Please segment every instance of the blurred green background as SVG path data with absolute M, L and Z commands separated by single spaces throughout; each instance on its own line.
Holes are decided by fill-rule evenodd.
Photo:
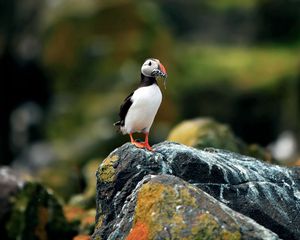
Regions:
M 165 140 L 173 126 L 183 120 L 198 117 L 210 117 L 231 127 L 236 135 L 248 143 L 257 143 L 272 150 L 275 157 L 295 161 L 299 158 L 300 120 L 300 0 L 215 0 L 190 1 L 168 0 L 157 1 L 59 0 L 6 0 L 0 2 L 0 54 L 1 86 L 0 165 L 8 165 L 31 174 L 55 189 L 66 200 L 73 194 L 82 192 L 87 184 L 84 179 L 84 166 L 93 159 L 96 165 L 115 148 L 128 141 L 128 136 L 122 136 L 116 132 L 112 125 L 118 118 L 119 107 L 125 97 L 138 85 L 141 65 L 147 57 L 159 58 L 168 70 L 168 83 L 166 91 L 162 86 L 163 102 L 151 131 L 150 140 L 152 144 Z

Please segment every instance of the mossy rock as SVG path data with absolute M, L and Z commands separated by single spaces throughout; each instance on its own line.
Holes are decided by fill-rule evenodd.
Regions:
M 114 225 L 109 227 L 110 234 L 103 239 L 112 240 L 116 239 L 137 240 L 174 239 L 189 240 L 229 240 L 252 239 L 271 239 L 275 240 L 279 239 L 277 235 L 253 221 L 253 220 L 239 213 L 234 211 L 203 191 L 179 178 L 169 175 L 147 175 L 137 186 L 125 202 L 121 212 L 116 219 Z M 96 228 L 92 239 L 102 239 L 101 230 Z
M 38 239 L 42 240 L 51 239 L 69 239 L 76 234 L 75 225 L 68 224 L 64 216 L 61 205 L 59 203 L 52 193 L 45 189 L 41 184 L 32 182 L 27 182 L 24 186 L 15 196 L 12 203 L 12 211 L 6 225 L 7 234 L 9 239 L 34 240 Z
M 95 229 L 91 239 L 125 239 L 129 240 L 136 239 L 240 239 L 298 239 L 300 232 L 295 226 L 299 226 L 297 214 L 293 209 L 297 209 L 299 202 L 298 194 L 299 190 L 299 185 L 297 181 L 299 174 L 299 169 L 282 167 L 263 162 L 254 158 L 225 150 L 211 148 L 204 151 L 173 142 L 164 142 L 153 146 L 153 152 L 138 148 L 131 144 L 127 143 L 111 152 L 99 167 L 96 174 L 97 184 Z M 288 214 L 282 214 L 283 210 Z
M 198 239 L 227 239 L 238 240 L 242 238 L 237 224 L 227 222 L 223 225 L 215 216 L 204 210 L 200 210 L 200 206 L 197 206 L 199 201 L 198 196 L 198 190 L 181 184 L 175 177 L 162 177 L 158 182 L 151 181 L 143 185 L 138 192 L 134 218 L 134 224 L 126 240 L 131 240 L 136 239 L 142 232 L 144 235 L 143 239 L 161 239 L 167 237 L 166 232 L 175 239 L 191 240 Z
M 210 118 L 195 118 L 197 119 L 188 120 L 184 121 L 173 128 L 170 133 L 168 137 L 169 141 L 177 142 L 189 146 L 194 147 L 198 149 L 213 148 L 225 149 L 230 151 L 237 152 L 242 154 L 247 155 L 264 160 L 268 162 L 275 162 L 271 155 L 268 151 L 256 144 L 248 145 L 236 136 L 234 134 L 232 130 L 228 125 L 220 123 Z
M 177 142 L 200 149 L 211 147 L 225 149 L 236 152 L 240 150 L 241 141 L 236 138 L 232 132 L 229 126 L 217 122 L 212 119 L 208 118 L 196 118 L 198 119 L 188 120 L 184 121 L 176 126 L 170 133 L 167 140 Z

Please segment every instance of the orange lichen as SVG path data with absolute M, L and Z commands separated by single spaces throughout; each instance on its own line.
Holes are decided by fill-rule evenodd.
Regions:
M 222 227 L 211 214 L 204 213 L 194 216 L 187 221 L 185 219 L 187 209 L 191 210 L 194 209 L 195 211 L 199 209 L 195 196 L 196 188 L 181 185 L 169 186 L 171 185 L 155 182 L 148 182 L 141 187 L 138 193 L 133 226 L 126 240 L 155 239 L 161 231 L 164 231 L 164 226 L 169 226 L 168 233 L 176 239 L 187 240 L 200 239 L 239 240 L 241 237 L 239 230 L 230 231 Z M 147 231 L 147 238 L 144 237 L 145 228 Z
M 90 240 L 91 239 L 89 235 L 78 235 L 74 237 L 73 240 Z
M 176 191 L 173 187 L 159 183 L 148 183 L 143 185 L 138 194 L 138 198 L 136 207 L 135 218 L 135 223 L 141 222 L 145 223 L 149 228 L 149 239 L 153 238 L 157 232 L 163 231 L 163 224 L 171 224 L 174 226 L 172 234 L 176 235 L 187 227 L 183 220 L 183 216 L 180 212 L 176 212 L 175 210 L 177 206 L 182 205 L 195 207 L 195 199 L 189 194 L 189 190 L 182 188 L 178 188 Z
M 139 222 L 137 222 L 132 229 L 126 239 L 127 240 L 148 240 L 149 238 L 149 231 L 148 227 L 145 223 Z
M 81 223 L 84 225 L 90 225 L 94 223 L 95 221 L 95 216 L 86 216 L 82 218 Z
M 84 213 L 84 210 L 83 209 L 79 207 L 69 206 L 65 206 L 63 209 L 65 217 L 66 217 L 67 221 L 72 222 L 72 221 L 80 219 Z
M 48 209 L 44 207 L 39 207 L 38 210 L 38 224 L 36 228 L 35 229 L 35 235 L 36 235 L 38 239 L 42 240 L 46 240 L 48 239 L 47 234 L 46 227 L 48 220 Z

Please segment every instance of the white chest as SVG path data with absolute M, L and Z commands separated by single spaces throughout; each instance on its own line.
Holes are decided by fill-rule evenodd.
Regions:
M 156 114 L 158 110 L 162 100 L 162 94 L 159 87 L 155 84 L 149 86 L 140 88 L 135 91 L 132 97 L 133 102 L 126 116 L 125 120 L 124 133 L 137 132 L 148 132 L 152 124 Z

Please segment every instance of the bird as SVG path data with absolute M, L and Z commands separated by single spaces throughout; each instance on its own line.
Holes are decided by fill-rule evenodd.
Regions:
M 153 150 L 149 143 L 149 132 L 152 125 L 155 117 L 162 101 L 162 94 L 157 82 L 157 79 L 161 78 L 164 79 L 164 84 L 166 88 L 167 71 L 163 64 L 157 59 L 153 58 L 149 58 L 142 64 L 141 71 L 141 76 L 140 83 L 137 89 L 127 96 L 124 101 L 120 108 L 119 114 L 120 120 L 113 124 L 124 134 L 122 135 L 129 134 L 131 143 L 138 148 L 144 148 L 150 151 L 154 151 Z M 136 141 L 133 137 L 133 133 L 142 133 L 146 136 L 144 142 L 140 142 Z

